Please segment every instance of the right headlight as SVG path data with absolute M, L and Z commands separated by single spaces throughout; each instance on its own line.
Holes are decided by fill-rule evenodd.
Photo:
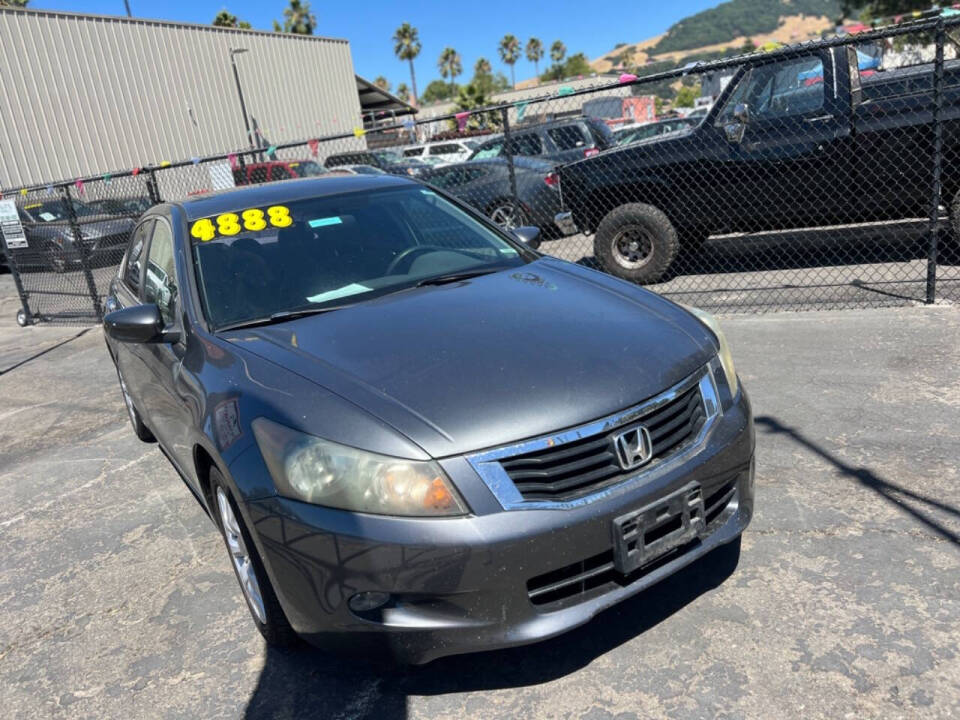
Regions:
M 713 315 L 695 307 L 683 306 L 708 327 L 717 338 L 719 349 L 718 355 L 730 392 L 731 399 L 736 397 L 738 389 L 738 381 L 730 348 L 725 336 L 717 320 Z
M 252 424 L 255 437 L 276 486 L 281 495 L 314 504 L 360 512 L 400 516 L 451 516 L 467 514 L 466 506 L 451 483 L 437 463 L 396 458 L 372 453 L 336 443 L 297 431 L 263 418 L 256 418 Z

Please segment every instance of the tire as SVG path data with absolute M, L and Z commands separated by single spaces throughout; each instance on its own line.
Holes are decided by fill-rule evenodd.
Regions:
M 676 258 L 679 247 L 677 232 L 665 214 L 654 206 L 637 203 L 631 203 L 616 208 L 607 214 L 600 223 L 594 241 L 595 256 L 605 271 L 613 275 L 639 284 L 654 283 L 664 277 Z
M 529 219 L 525 210 L 513 200 L 509 199 L 502 199 L 493 203 L 489 208 L 487 214 L 490 219 L 498 225 L 508 231 L 529 224 Z
M 151 443 L 156 442 L 156 438 L 142 420 L 139 412 L 134 405 L 132 397 L 129 394 L 127 387 L 118 366 L 116 368 L 123 400 L 126 407 L 129 418 L 137 438 L 146 443 Z
M 290 647 L 298 644 L 299 639 L 283 612 L 233 495 L 217 468 L 210 468 L 210 483 L 215 519 L 224 541 L 233 569 L 254 624 L 269 645 L 276 647 Z

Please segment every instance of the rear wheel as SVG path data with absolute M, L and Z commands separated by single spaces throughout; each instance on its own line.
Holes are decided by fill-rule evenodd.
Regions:
M 155 438 L 149 428 L 144 424 L 140 415 L 134 404 L 132 397 L 130 395 L 124 379 L 118 367 L 117 372 L 123 399 L 130 420 L 136 435 L 142 442 L 155 442 Z
M 607 272 L 627 280 L 638 283 L 652 283 L 661 279 L 667 272 L 677 255 L 679 244 L 677 232 L 665 214 L 654 206 L 637 203 L 632 203 L 618 207 L 606 215 L 599 225 L 594 242 L 595 256 Z
M 278 647 L 288 647 L 298 643 L 298 637 L 284 614 L 233 496 L 217 468 L 212 468 L 210 477 L 217 521 L 225 542 L 233 568 L 252 618 L 258 630 L 269 644 Z

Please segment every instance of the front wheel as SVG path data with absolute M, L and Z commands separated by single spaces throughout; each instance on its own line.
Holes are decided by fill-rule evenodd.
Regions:
M 501 200 L 494 204 L 489 210 L 488 215 L 492 221 L 504 229 L 509 231 L 528 224 L 528 219 L 527 214 L 521 205 L 512 200 Z
M 288 647 L 298 643 L 298 637 L 285 616 L 232 494 L 218 470 L 214 467 L 211 471 L 211 486 L 213 491 L 217 521 L 225 542 L 233 568 L 248 608 L 258 630 L 270 645 L 278 647 Z
M 595 256 L 605 270 L 618 277 L 640 284 L 653 283 L 664 277 L 677 255 L 679 244 L 677 232 L 665 214 L 654 206 L 637 203 L 631 203 L 616 208 L 605 216 L 598 227 L 594 243 Z

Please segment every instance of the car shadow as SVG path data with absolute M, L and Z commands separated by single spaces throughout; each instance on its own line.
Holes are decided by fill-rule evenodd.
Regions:
M 407 717 L 407 696 L 434 695 L 537 685 L 570 674 L 590 664 L 596 658 L 616 648 L 661 623 L 705 593 L 721 585 L 736 569 L 740 555 L 740 540 L 717 549 L 665 580 L 593 618 L 589 623 L 560 636 L 533 645 L 439 659 L 427 665 L 407 668 L 330 655 L 305 645 L 289 651 L 268 648 L 265 664 L 245 714 L 249 720 L 278 717 L 295 719 L 322 717 L 360 718 L 376 716 L 377 720 L 397 720 Z

